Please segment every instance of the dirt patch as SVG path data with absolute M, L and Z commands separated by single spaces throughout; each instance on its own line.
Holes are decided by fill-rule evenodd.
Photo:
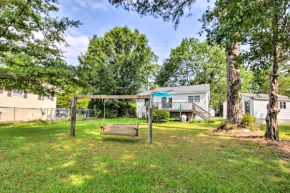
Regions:
M 179 138 L 175 137 L 168 137 L 164 138 L 164 140 L 177 140 Z
M 264 132 L 260 131 L 252 131 L 248 129 L 241 129 L 225 130 L 213 129 L 207 132 L 209 132 L 216 133 L 223 136 L 229 136 L 237 138 L 241 140 L 248 140 L 252 142 L 266 144 L 266 148 L 268 148 L 276 150 L 280 150 L 283 158 L 290 158 L 290 141 L 288 140 L 284 140 L 277 142 L 264 138 Z

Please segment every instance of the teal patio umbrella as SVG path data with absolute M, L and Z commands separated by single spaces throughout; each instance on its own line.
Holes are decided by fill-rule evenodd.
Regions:
M 163 92 L 153 92 L 152 94 L 155 96 L 166 97 L 171 96 L 169 93 Z

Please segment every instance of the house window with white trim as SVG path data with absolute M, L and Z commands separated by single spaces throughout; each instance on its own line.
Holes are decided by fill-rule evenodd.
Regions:
M 194 98 L 194 102 L 200 102 L 200 96 L 195 96 Z
M 280 102 L 280 109 L 286 109 L 286 102 Z
M 188 96 L 188 102 L 193 103 L 194 101 L 194 97 L 192 96 Z
M 200 96 L 198 95 L 196 96 L 188 96 L 188 102 L 192 103 L 195 102 L 199 103 L 200 101 Z
M 12 95 L 14 97 L 23 97 L 24 91 L 18 90 L 13 90 Z

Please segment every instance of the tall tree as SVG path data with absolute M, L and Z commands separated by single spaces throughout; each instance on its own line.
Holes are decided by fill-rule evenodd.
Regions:
M 172 49 L 169 57 L 164 63 L 161 69 L 158 74 L 157 79 L 157 83 L 161 86 L 191 85 L 196 84 L 204 84 L 209 83 L 211 86 L 211 96 L 210 105 L 215 109 L 218 114 L 222 112 L 221 108 L 223 103 L 226 99 L 225 89 L 226 85 L 226 72 L 225 68 L 226 58 L 224 50 L 217 46 L 212 46 L 205 42 L 199 42 L 199 40 L 194 38 L 187 38 L 183 39 L 180 45 L 174 49 Z
M 239 124 L 242 118 L 241 86 L 241 69 L 242 63 L 240 57 L 240 43 L 242 40 L 242 36 L 240 32 L 239 26 L 241 25 L 243 16 L 242 12 L 236 11 L 239 9 L 239 5 L 238 1 L 224 0 L 216 0 L 215 6 L 213 10 L 208 9 L 203 16 L 202 20 L 203 24 L 203 30 L 207 32 L 207 36 L 215 42 L 224 46 L 226 50 L 226 54 L 227 84 L 227 121 L 232 124 Z
M 61 87 L 66 83 L 76 82 L 75 75 L 75 68 L 66 64 L 62 57 L 62 52 L 57 46 L 58 43 L 65 43 L 64 36 L 65 31 L 70 27 L 77 27 L 81 22 L 71 20 L 67 18 L 60 19 L 56 17 L 51 17 L 52 13 L 58 11 L 58 4 L 57 0 L 0 0 L 0 65 L 0 86 L 10 89 L 30 90 L 39 93 L 44 92 L 48 89 L 47 84 L 53 85 L 57 87 Z
M 287 64 L 289 61 L 290 50 L 289 52 L 290 42 L 290 0 L 270 0 L 268 1 L 255 1 L 251 2 L 251 6 L 245 11 L 253 17 L 248 17 L 244 22 L 245 24 L 242 29 L 248 37 L 251 46 L 250 51 L 246 55 L 251 62 L 254 68 L 270 70 L 270 77 L 269 84 L 270 82 L 269 102 L 267 106 L 267 115 L 266 120 L 267 126 L 265 136 L 267 138 L 277 141 L 279 140 L 278 129 L 278 120 L 277 120 L 279 111 L 278 102 L 278 90 L 279 86 L 278 79 L 280 71 L 283 71 L 283 67 L 287 68 Z M 259 14 L 255 13 L 259 12 Z
M 131 31 L 128 27 L 115 27 L 104 35 L 104 37 L 98 37 L 96 34 L 90 41 L 87 52 L 79 57 L 80 64 L 79 71 L 79 75 L 91 85 L 95 88 L 95 93 L 102 94 L 127 95 L 136 94 L 143 89 L 146 89 L 150 81 L 154 79 L 154 75 L 158 65 L 154 62 L 157 62 L 157 57 L 148 45 L 148 40 L 144 34 L 140 34 L 138 30 Z M 115 106 L 118 108 L 118 116 L 122 116 L 122 102 Z

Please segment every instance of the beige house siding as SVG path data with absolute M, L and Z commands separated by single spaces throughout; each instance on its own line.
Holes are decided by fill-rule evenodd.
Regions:
M 23 95 L 21 96 L 16 96 L 16 94 L 14 95 L 13 91 L 1 90 L 0 88 L 0 107 L 8 107 L 27 108 L 56 108 L 56 102 L 57 98 L 55 93 L 53 97 L 53 95 L 52 94 L 50 99 L 47 99 L 38 95 L 30 93 L 23 93 Z

